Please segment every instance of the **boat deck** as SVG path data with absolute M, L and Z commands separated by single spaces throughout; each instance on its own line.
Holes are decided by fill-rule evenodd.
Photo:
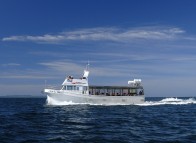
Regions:
M 89 86 L 89 93 L 95 95 L 100 95 L 115 96 L 129 96 L 144 95 L 144 93 L 143 86 L 132 87 L 128 86 Z

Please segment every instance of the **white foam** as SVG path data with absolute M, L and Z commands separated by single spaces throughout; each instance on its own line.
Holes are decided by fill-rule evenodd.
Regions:
M 184 99 L 174 98 L 165 98 L 159 101 L 147 101 L 141 104 L 137 104 L 137 105 L 142 106 L 148 106 L 163 105 L 167 105 L 165 104 L 169 105 L 167 104 L 174 105 L 179 105 L 192 104 L 196 104 L 196 100 L 193 98 Z

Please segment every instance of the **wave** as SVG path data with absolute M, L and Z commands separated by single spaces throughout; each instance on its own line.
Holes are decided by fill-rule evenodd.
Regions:
M 163 105 L 181 105 L 192 104 L 196 104 L 196 100 L 194 98 L 182 99 L 176 98 L 170 97 L 172 98 L 165 98 L 159 101 L 145 101 L 145 102 L 141 104 L 137 104 L 137 105 L 142 106 L 148 106 Z
M 172 98 L 165 98 L 159 101 L 145 101 L 145 102 L 141 104 L 137 104 L 135 105 L 142 106 L 149 106 L 166 105 L 181 105 L 192 104 L 196 104 L 196 100 L 193 98 L 184 99 L 176 98 L 170 97 Z M 108 105 L 103 104 L 83 103 L 75 103 L 71 101 L 67 102 L 68 101 L 57 101 L 52 98 L 48 96 L 47 97 L 46 104 L 49 105 L 54 105 L 58 106 L 67 105 L 101 105 L 108 106 Z M 112 104 L 112 105 L 110 104 L 109 106 L 116 105 L 131 105 L 129 104 L 115 103 L 117 104 Z

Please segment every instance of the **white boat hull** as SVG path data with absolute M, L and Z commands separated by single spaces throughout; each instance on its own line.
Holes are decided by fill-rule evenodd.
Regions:
M 107 105 L 129 105 L 140 104 L 144 103 L 145 99 L 145 97 L 144 95 L 132 96 L 112 96 L 100 95 L 96 95 L 78 94 L 78 95 L 62 93 L 47 93 L 47 100 L 48 104 L 52 105 L 55 103 L 51 101 L 62 102 L 66 102 L 80 104 L 90 104 Z

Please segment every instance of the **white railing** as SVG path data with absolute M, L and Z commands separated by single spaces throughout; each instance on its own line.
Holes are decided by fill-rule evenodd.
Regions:
M 44 91 L 44 92 L 49 93 L 60 93 L 71 94 L 75 95 L 73 94 L 83 94 L 88 95 L 89 92 L 87 91 L 73 90 L 66 90 L 56 89 L 58 90 L 50 88 L 46 88 Z
M 59 90 L 63 87 L 60 86 L 52 85 L 47 85 L 46 84 L 45 89 L 48 89 Z

